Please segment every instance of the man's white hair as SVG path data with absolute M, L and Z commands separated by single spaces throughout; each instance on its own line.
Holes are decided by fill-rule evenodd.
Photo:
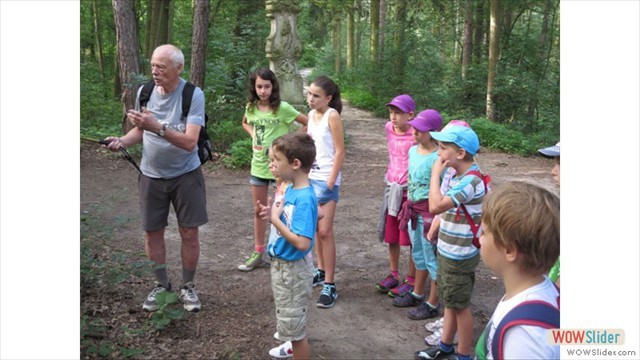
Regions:
M 169 56 L 173 64 L 177 69 L 180 64 L 184 69 L 184 57 L 183 53 L 180 49 L 173 45 L 169 44 L 164 44 L 166 45 L 161 45 L 157 47 L 154 51 L 154 52 L 160 50 L 158 49 L 165 48 L 162 50 L 165 50 L 169 52 Z

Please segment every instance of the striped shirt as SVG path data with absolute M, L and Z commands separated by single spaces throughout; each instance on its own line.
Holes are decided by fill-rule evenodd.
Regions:
M 456 176 L 454 168 L 448 168 L 445 173 L 441 187 L 441 193 L 445 196 L 451 197 L 455 205 L 454 207 L 441 214 L 441 219 L 440 230 L 438 236 L 438 251 L 441 255 L 454 260 L 462 260 L 471 258 L 478 254 L 479 250 L 473 244 L 473 234 L 470 226 L 463 212 L 459 207 L 463 203 L 476 224 L 480 224 L 482 212 L 482 201 L 486 192 L 484 183 L 480 178 L 474 175 L 466 176 Z M 474 164 L 466 171 L 478 170 L 478 166 Z

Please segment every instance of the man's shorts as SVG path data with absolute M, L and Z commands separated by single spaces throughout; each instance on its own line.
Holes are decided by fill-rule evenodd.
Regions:
M 313 272 L 312 268 L 308 263 L 308 256 L 304 258 L 296 261 L 288 261 L 276 258 L 271 258 L 271 282 L 276 310 L 277 326 L 278 337 L 282 341 L 296 341 L 301 340 L 307 337 L 306 331 L 306 327 L 309 309 L 311 303 L 313 276 Z
M 437 257 L 438 263 L 437 288 L 441 301 L 443 301 L 446 308 L 460 309 L 464 309 L 470 306 L 471 299 L 471 295 L 475 281 L 475 271 L 480 259 L 480 253 L 472 258 L 463 260 L 453 260 L 438 254 Z
M 272 184 L 275 184 L 275 180 L 273 179 L 268 179 L 256 177 L 252 175 L 250 179 L 250 184 L 254 186 L 268 186 Z
M 387 210 L 385 225 L 385 242 L 389 244 L 394 244 L 398 243 L 402 246 L 411 246 L 411 240 L 407 229 L 403 230 L 399 230 L 399 218 L 389 215 Z M 407 201 L 406 194 L 402 199 L 401 208 L 403 203 Z
M 422 216 L 418 216 L 416 229 L 412 231 L 412 221 L 410 220 L 408 224 L 408 230 L 412 245 L 411 253 L 416 269 L 421 270 L 427 270 L 432 280 L 437 280 L 437 271 L 438 265 L 436 255 L 436 249 L 431 242 L 425 239 L 423 231 L 424 226 Z
M 139 201 L 142 219 L 142 226 L 144 231 L 153 231 L 161 229 L 168 225 L 169 206 L 173 204 L 179 226 L 186 228 L 200 227 L 208 222 L 206 203 L 206 193 L 204 177 L 200 168 L 171 179 L 156 179 L 140 174 L 138 181 L 139 193 Z
M 309 181 L 314 190 L 318 203 L 319 204 L 324 204 L 330 201 L 334 201 L 337 203 L 339 199 L 339 186 L 335 185 L 331 191 L 328 187 L 326 181 L 311 179 Z

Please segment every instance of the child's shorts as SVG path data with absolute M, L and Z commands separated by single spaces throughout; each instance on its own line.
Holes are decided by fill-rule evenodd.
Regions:
M 334 201 L 337 203 L 339 199 L 339 186 L 335 185 L 331 191 L 328 187 L 326 181 L 311 179 L 309 181 L 314 190 L 318 203 L 319 204 L 324 204 L 330 201 Z
M 412 248 L 411 252 L 414 263 L 417 270 L 427 270 L 432 280 L 437 280 L 437 265 L 436 250 L 432 243 L 425 239 L 423 231 L 424 226 L 422 216 L 418 216 L 416 229 L 412 231 L 412 221 L 410 220 L 408 224 L 408 230 L 412 244 Z
M 453 260 L 437 254 L 438 265 L 437 286 L 440 299 L 443 301 L 446 308 L 460 309 L 464 309 L 470 306 L 471 299 L 471 295 L 475 281 L 475 271 L 480 259 L 480 253 L 472 258 L 463 260 Z
M 306 326 L 312 293 L 313 273 L 312 267 L 308 263 L 308 258 L 306 257 L 296 261 L 288 261 L 276 258 L 271 258 L 271 282 L 276 312 L 278 337 L 282 341 L 296 341 L 301 340 L 307 337 L 306 330 Z
M 385 242 L 389 244 L 394 244 L 398 243 L 402 246 L 411 246 L 411 240 L 408 231 L 399 229 L 399 218 L 389 215 L 388 211 L 387 211 L 385 223 Z M 401 206 L 407 201 L 406 194 L 404 194 L 402 201 Z
M 268 186 L 275 183 L 275 180 L 273 179 L 268 179 L 252 176 L 254 175 L 251 175 L 250 182 L 251 185 L 256 186 Z

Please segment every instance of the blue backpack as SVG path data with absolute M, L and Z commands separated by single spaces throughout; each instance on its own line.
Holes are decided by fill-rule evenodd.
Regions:
M 504 359 L 504 339 L 507 331 L 514 326 L 521 325 L 537 326 L 548 329 L 560 328 L 560 311 L 550 304 L 539 300 L 533 300 L 521 303 L 512 309 L 505 315 L 496 328 L 491 344 L 491 349 L 494 359 Z M 486 335 L 487 331 L 484 331 L 478 341 L 478 345 L 476 349 L 475 359 L 486 359 L 486 348 L 487 350 Z

